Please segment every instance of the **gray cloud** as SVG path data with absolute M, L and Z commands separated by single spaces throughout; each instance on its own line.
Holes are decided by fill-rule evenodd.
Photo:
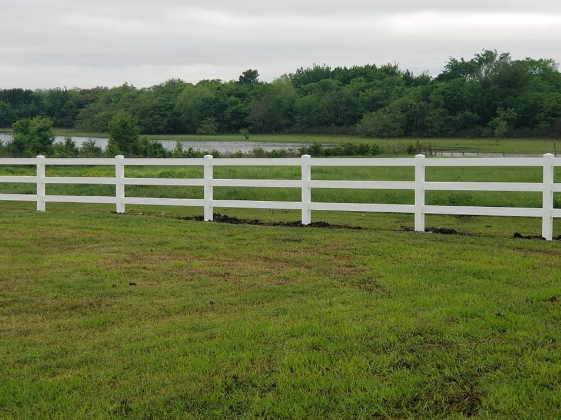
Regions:
M 102 1 L 66 0 L 21 0 L 16 4 L 2 5 L 2 34 L 0 38 L 0 87 L 22 86 L 30 88 L 117 85 L 125 81 L 141 86 L 159 83 L 170 77 L 178 77 L 191 81 L 207 78 L 233 79 L 246 68 L 257 68 L 266 80 L 314 63 L 342 65 L 395 62 L 416 72 L 428 71 L 436 75 L 450 56 L 471 56 L 485 47 L 512 52 L 515 59 L 527 56 L 553 58 L 561 62 L 561 53 L 557 45 L 561 35 L 561 1 L 503 1 L 495 0 L 466 2 L 438 1 L 381 1 L 286 0 L 282 2 L 209 0 L 204 2 L 169 0 L 157 2 L 145 0 Z

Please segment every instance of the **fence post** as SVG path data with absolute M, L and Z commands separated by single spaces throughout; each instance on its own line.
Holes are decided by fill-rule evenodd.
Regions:
M 45 190 L 45 165 L 44 161 L 46 157 L 42 155 L 38 155 L 37 158 L 36 177 L 37 175 L 37 211 L 46 211 L 45 198 L 46 193 Z
M 425 201 L 425 157 L 422 153 L 415 156 L 415 231 L 420 232 L 425 232 L 425 215 L 424 211 Z
M 212 184 L 213 176 L 213 155 L 204 155 L 204 162 L 204 221 L 213 221 L 213 188 Z
M 123 200 L 125 196 L 125 187 L 123 182 L 125 174 L 124 173 L 124 166 L 123 162 L 124 156 L 122 155 L 118 155 L 114 157 L 116 158 L 115 167 L 116 189 L 116 213 L 125 213 L 125 205 Z
M 542 218 L 542 237 L 549 241 L 552 240 L 553 234 L 553 219 L 552 215 L 553 205 L 553 193 L 554 171 L 553 161 L 554 155 L 550 153 L 542 155 L 544 159 L 543 164 L 543 190 L 542 209 L 543 213 Z
M 302 208 L 301 225 L 307 225 L 311 224 L 311 211 L 309 208 L 311 201 L 311 189 L 310 185 L 311 177 L 311 167 L 310 163 L 311 155 L 301 155 L 301 174 L 302 184 L 301 188 Z

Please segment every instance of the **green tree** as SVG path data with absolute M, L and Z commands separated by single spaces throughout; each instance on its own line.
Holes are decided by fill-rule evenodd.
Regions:
M 8 147 L 10 152 L 15 155 L 35 156 L 40 154 L 49 155 L 53 153 L 53 145 L 55 137 L 52 130 L 52 122 L 49 118 L 43 117 L 34 117 L 36 118 L 19 120 L 13 124 L 13 139 Z
M 405 116 L 401 113 L 392 113 L 390 109 L 386 107 L 387 108 L 370 113 L 365 114 L 363 118 L 357 125 L 357 132 L 361 135 L 369 137 L 379 137 L 383 138 L 394 137 L 401 137 L 405 135 Z
M 196 86 L 187 85 L 179 96 L 176 104 L 175 109 L 180 119 L 182 125 L 187 132 L 194 133 L 201 123 L 204 118 L 214 116 L 214 94 L 212 88 L 205 84 L 200 84 Z
M 218 131 L 218 124 L 215 118 L 213 117 L 207 117 L 202 120 L 202 121 L 197 128 L 197 134 L 201 134 L 208 135 L 216 134 Z
M 258 83 L 259 83 L 258 78 L 259 80 L 259 74 L 257 70 L 250 69 L 245 71 L 239 77 L 238 83 L 246 85 L 252 87 Z
M 294 105 L 296 97 L 296 91 L 288 78 L 279 78 L 272 83 L 260 86 L 259 91 L 254 98 L 249 119 L 253 127 L 253 131 L 260 132 L 274 132 L 293 124 L 294 120 Z
M 494 130 L 495 138 L 503 138 L 506 132 L 511 129 L 518 116 L 515 110 L 511 109 L 507 109 L 499 108 L 497 111 L 497 116 L 492 119 L 488 126 Z
M 0 127 L 7 127 L 11 125 L 12 125 L 13 121 L 12 108 L 10 103 L 6 101 L 1 101 L 0 104 Z
M 129 115 L 121 115 L 113 118 L 109 124 L 109 131 L 110 137 L 108 147 L 108 153 L 112 155 L 115 154 L 121 154 L 131 156 L 138 152 L 140 131 L 137 119 Z

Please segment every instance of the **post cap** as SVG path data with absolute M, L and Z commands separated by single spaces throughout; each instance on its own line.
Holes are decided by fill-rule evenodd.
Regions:
M 425 155 L 423 154 L 418 154 L 414 156 L 417 158 L 425 158 Z
M 311 158 L 311 155 L 302 155 L 301 158 L 303 158 L 307 159 Z
M 115 158 L 120 159 L 124 159 L 124 156 L 122 155 L 116 155 Z
M 213 157 L 213 155 L 204 155 L 204 158 L 207 159 L 212 159 Z
M 43 159 L 46 157 L 43 155 L 37 155 L 37 158 Z
M 544 157 L 554 157 L 555 155 L 551 153 L 547 153 L 542 156 Z

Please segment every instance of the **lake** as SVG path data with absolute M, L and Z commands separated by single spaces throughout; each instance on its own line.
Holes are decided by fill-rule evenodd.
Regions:
M 279 143 L 263 142 L 241 141 L 215 141 L 211 140 L 205 141 L 189 140 L 181 141 L 184 150 L 192 149 L 198 151 L 208 151 L 215 150 L 223 154 L 228 154 L 235 153 L 239 151 L 246 153 L 254 150 L 260 148 L 265 151 L 280 150 L 297 150 L 302 147 L 310 146 L 310 144 L 300 143 Z M 106 149 L 109 138 L 83 137 L 75 136 L 71 138 L 75 142 L 77 147 L 81 147 L 84 142 L 90 140 L 94 140 L 97 146 Z M 176 145 L 176 140 L 158 140 L 166 149 L 171 151 L 175 149 Z M 11 141 L 12 137 L 9 132 L 0 132 L 0 142 L 5 143 Z M 55 143 L 64 143 L 65 137 L 63 136 L 55 136 Z

